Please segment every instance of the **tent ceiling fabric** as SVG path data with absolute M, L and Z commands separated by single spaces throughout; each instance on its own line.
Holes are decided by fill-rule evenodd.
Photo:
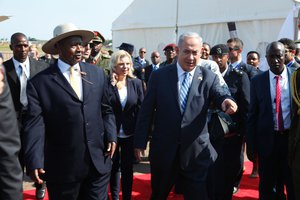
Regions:
M 204 0 L 178 0 L 178 26 L 184 26 L 224 22 L 235 21 L 246 21 L 253 20 L 272 19 L 285 18 L 287 14 L 294 4 L 293 0 L 253 0 L 249 1 L 241 0 L 212 0 L 208 1 Z M 113 23 L 112 30 L 132 29 L 141 28 L 166 27 L 171 27 L 175 26 L 176 22 L 177 0 L 154 0 L 150 1 L 146 0 L 135 0 Z
M 112 29 L 113 45 L 114 50 L 123 42 L 133 43 L 136 49 L 134 55 L 137 56 L 137 49 L 144 47 L 147 49 L 146 59 L 150 60 L 151 51 L 159 51 L 163 62 L 165 58 L 163 50 L 164 45 L 171 43 L 176 43 L 179 35 L 188 31 L 193 31 L 199 33 L 205 41 L 213 45 L 226 42 L 230 37 L 228 29 L 227 22 L 235 22 L 238 36 L 244 41 L 243 60 L 249 50 L 257 50 L 263 59 L 266 46 L 269 42 L 277 40 L 278 35 L 285 20 L 291 10 L 296 4 L 291 0 L 253 0 L 249 1 L 241 0 L 212 0 L 208 1 L 200 0 L 178 0 L 178 34 L 176 34 L 177 0 L 154 0 L 150 1 L 146 0 L 135 0 L 113 23 Z

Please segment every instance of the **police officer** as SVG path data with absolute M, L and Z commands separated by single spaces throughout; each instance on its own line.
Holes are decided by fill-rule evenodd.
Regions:
M 247 73 L 239 69 L 228 66 L 229 48 L 224 44 L 219 44 L 212 47 L 210 54 L 212 58 L 218 65 L 221 73 L 225 81 L 229 88 L 231 94 L 237 103 L 239 109 L 234 115 L 223 117 L 223 119 L 229 119 L 230 123 L 229 132 L 225 133 L 222 128 L 218 130 L 222 133 L 211 141 L 218 154 L 218 158 L 213 166 L 210 176 L 210 180 L 212 184 L 211 199 L 216 199 L 231 200 L 232 198 L 234 183 L 241 167 L 240 158 L 240 154 L 242 147 L 243 138 L 246 131 L 246 123 L 248 110 L 250 99 L 250 82 Z M 222 112 L 219 116 L 224 116 Z

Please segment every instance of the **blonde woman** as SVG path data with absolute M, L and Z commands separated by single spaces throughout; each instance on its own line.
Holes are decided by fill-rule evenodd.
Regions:
M 118 142 L 114 157 L 113 158 L 113 166 L 111 174 L 111 181 L 110 185 L 111 191 L 111 196 L 113 200 L 119 199 L 120 181 L 120 172 L 122 175 L 122 192 L 123 200 L 130 200 L 131 198 L 133 175 L 133 168 L 134 152 L 133 141 L 137 116 L 144 97 L 143 93 L 142 82 L 132 75 L 133 63 L 131 57 L 125 50 L 120 50 L 112 54 L 109 66 L 111 71 L 111 84 L 110 91 L 112 95 L 111 103 L 113 108 L 116 119 L 116 123 L 118 135 Z

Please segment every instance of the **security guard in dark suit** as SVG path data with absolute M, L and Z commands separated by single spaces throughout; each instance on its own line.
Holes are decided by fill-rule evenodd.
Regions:
M 220 119 L 230 122 L 228 131 L 222 128 L 210 132 L 211 136 L 211 141 L 218 154 L 218 157 L 211 171 L 209 182 L 212 186 L 210 190 L 211 199 L 231 200 L 233 191 L 234 183 L 241 167 L 240 158 L 240 154 L 245 131 L 248 110 L 250 99 L 250 82 L 247 73 L 239 69 L 234 69 L 228 65 L 228 58 L 229 48 L 224 44 L 218 44 L 212 48 L 210 54 L 215 62 L 219 65 L 220 72 L 229 88 L 231 94 L 237 103 L 239 109 L 238 112 L 230 116 L 224 116 L 224 113 L 219 113 Z

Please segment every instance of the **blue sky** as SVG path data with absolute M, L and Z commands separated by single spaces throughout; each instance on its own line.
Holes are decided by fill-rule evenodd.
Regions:
M 52 38 L 53 30 L 57 25 L 70 22 L 83 29 L 96 30 L 102 33 L 106 39 L 111 39 L 111 28 L 112 22 L 135 0 L 25 0 L 21 1 L 11 0 L 0 0 L 0 15 L 7 15 L 12 17 L 8 20 L 4 21 L 0 23 L 0 38 L 6 38 L 10 39 L 11 35 L 16 32 L 22 32 L 30 37 L 47 40 Z

